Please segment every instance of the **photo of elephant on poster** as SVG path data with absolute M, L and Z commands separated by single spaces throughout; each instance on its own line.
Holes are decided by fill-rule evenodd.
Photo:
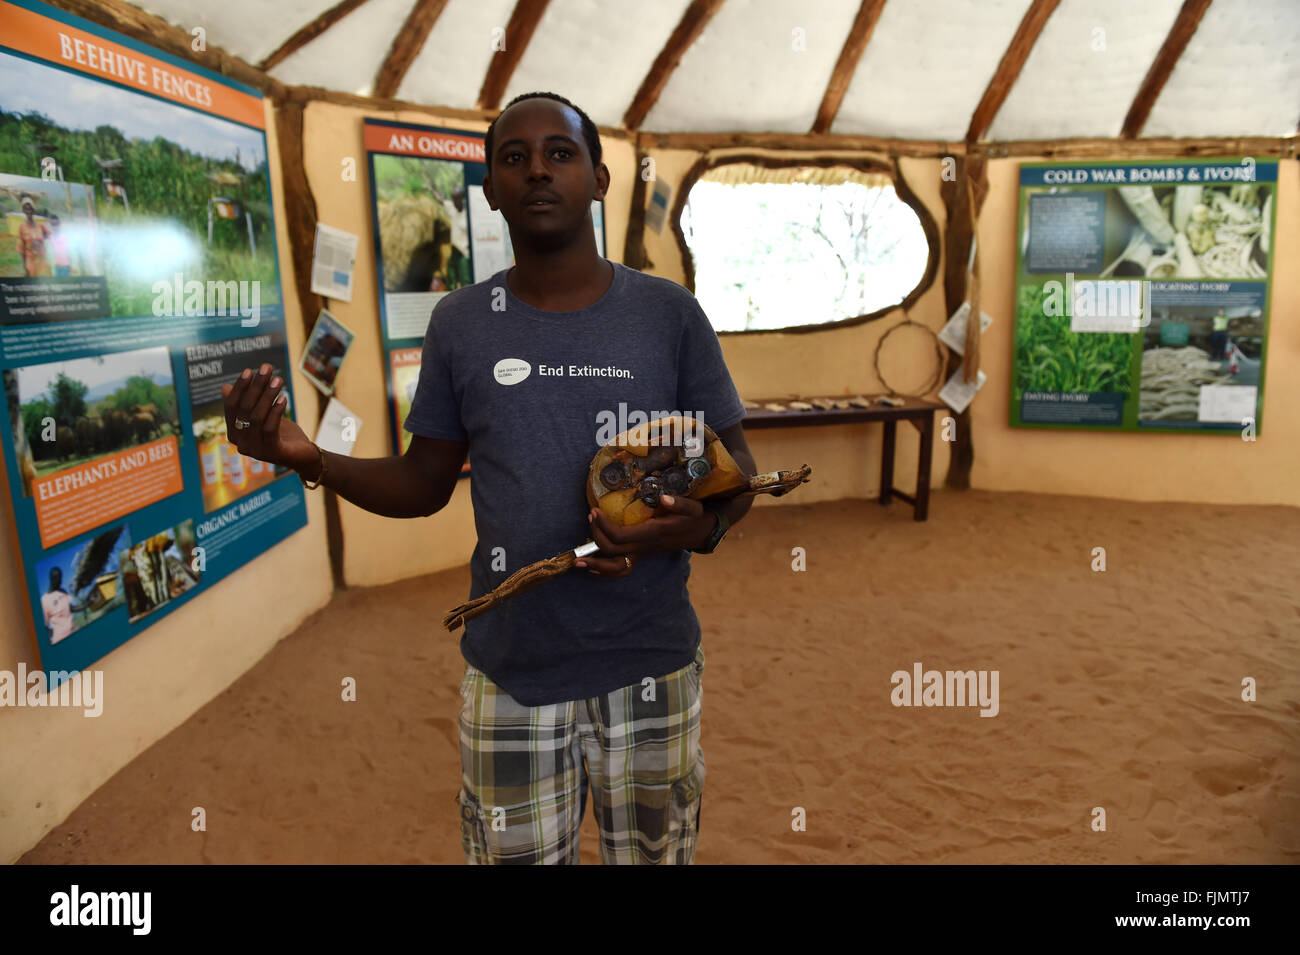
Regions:
M 30 496 L 32 479 L 168 436 L 180 436 L 180 422 L 169 353 L 165 347 L 23 367 L 3 372 L 15 452 L 23 482 L 24 496 Z

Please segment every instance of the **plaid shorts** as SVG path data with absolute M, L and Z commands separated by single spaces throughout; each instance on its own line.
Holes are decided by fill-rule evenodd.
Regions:
M 460 809 L 463 846 L 468 864 L 578 864 L 579 838 L 590 783 L 600 835 L 600 854 L 604 864 L 689 864 L 693 862 L 706 769 L 699 739 L 704 659 L 702 644 L 693 663 L 672 673 L 593 698 L 537 707 L 523 706 L 471 664 L 461 684 L 462 707 L 459 715 L 462 785 L 456 796 Z

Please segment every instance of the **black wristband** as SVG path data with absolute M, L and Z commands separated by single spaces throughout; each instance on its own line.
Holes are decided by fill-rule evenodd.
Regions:
M 731 523 L 725 513 L 726 502 L 715 505 L 705 505 L 705 509 L 715 515 L 717 522 L 714 529 L 701 547 L 692 549 L 692 553 L 711 554 L 725 535 Z

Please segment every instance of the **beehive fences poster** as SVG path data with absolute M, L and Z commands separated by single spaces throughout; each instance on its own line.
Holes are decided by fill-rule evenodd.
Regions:
M 489 207 L 481 186 L 486 173 L 483 134 L 372 120 L 364 120 L 364 138 L 370 178 L 381 332 L 386 363 L 390 429 L 394 453 L 404 453 L 412 436 L 402 428 L 418 380 L 420 351 L 432 311 L 438 300 L 455 289 L 486 280 L 515 263 L 505 218 Z M 592 212 L 599 254 L 604 255 L 603 204 L 593 201 Z
M 1226 159 L 1034 164 L 1021 166 L 1011 418 L 1012 426 L 1257 435 L 1261 427 L 1278 169 L 1277 160 L 1240 156 Z
M 0 366 L 8 411 L 0 425 L 9 498 L 41 667 L 48 674 L 82 670 L 305 524 L 305 495 L 292 472 L 241 457 L 227 438 L 220 388 L 247 367 L 269 363 L 282 378 L 290 370 L 276 253 L 262 100 L 258 92 L 59 10 L 36 3 L 0 1 Z

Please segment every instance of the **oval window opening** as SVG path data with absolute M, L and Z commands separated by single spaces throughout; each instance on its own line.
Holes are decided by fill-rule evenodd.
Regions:
M 825 324 L 865 316 L 899 305 L 924 279 L 930 252 L 928 238 L 915 210 L 897 195 L 890 175 L 844 166 L 802 166 L 768 167 L 750 163 L 730 163 L 705 171 L 690 189 L 680 219 L 682 235 L 693 261 L 695 294 L 717 331 L 764 331 Z

